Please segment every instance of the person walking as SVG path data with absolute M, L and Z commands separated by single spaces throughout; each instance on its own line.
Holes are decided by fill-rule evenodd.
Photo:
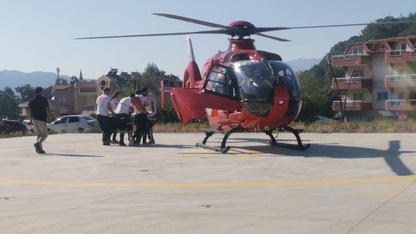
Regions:
M 44 97 L 43 92 L 43 87 L 35 87 L 35 95 L 29 102 L 29 108 L 30 124 L 33 124 L 37 138 L 36 137 L 36 142 L 34 145 L 36 153 L 42 154 L 47 153 L 43 149 L 43 143 L 46 139 L 48 137 L 48 133 L 47 122 L 51 120 L 52 116 L 49 107 L 48 100 Z
M 97 119 L 102 130 L 103 131 L 102 138 L 103 145 L 110 145 L 110 139 L 112 132 L 113 134 L 114 126 L 114 120 L 109 116 L 110 112 L 114 118 L 115 114 L 113 109 L 112 109 L 110 101 L 110 88 L 106 87 L 102 89 L 102 93 L 96 100 L 97 115 Z

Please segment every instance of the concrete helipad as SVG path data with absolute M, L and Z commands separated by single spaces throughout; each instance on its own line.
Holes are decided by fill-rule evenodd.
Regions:
M 26 233 L 59 234 L 66 233 L 228 233 L 382 233 L 416 233 L 416 134 L 301 134 L 303 141 L 312 145 L 307 151 L 300 151 L 269 146 L 265 142 L 269 139 L 264 133 L 233 133 L 227 142 L 231 149 L 226 155 L 194 146 L 203 139 L 203 133 L 193 134 L 154 134 L 158 144 L 142 147 L 101 146 L 99 134 L 64 134 L 50 135 L 44 145 L 47 154 L 39 155 L 34 152 L 34 136 L 0 139 L 0 234 Z M 294 138 L 290 133 L 279 134 L 279 139 L 286 143 L 295 143 Z M 215 135 L 208 144 L 220 145 L 222 135 Z

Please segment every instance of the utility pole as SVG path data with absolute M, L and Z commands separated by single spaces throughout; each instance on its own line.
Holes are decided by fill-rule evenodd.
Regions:
M 56 69 L 57 73 L 57 77 L 59 80 L 60 75 L 59 77 L 60 72 L 60 68 L 58 67 Z

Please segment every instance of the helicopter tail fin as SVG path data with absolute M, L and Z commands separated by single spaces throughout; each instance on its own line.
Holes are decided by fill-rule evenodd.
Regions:
M 195 60 L 191 39 L 188 35 L 187 37 L 188 52 L 189 58 L 189 62 L 184 74 L 183 85 L 184 88 L 195 88 L 195 82 L 198 81 L 202 80 L 200 71 L 198 66 Z
M 192 43 L 190 36 L 188 35 L 186 38 L 187 45 L 188 51 L 189 60 L 190 62 L 195 61 L 195 59 Z

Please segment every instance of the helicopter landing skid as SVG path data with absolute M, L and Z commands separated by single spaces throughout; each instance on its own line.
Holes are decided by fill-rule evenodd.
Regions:
M 199 147 L 206 149 L 214 150 L 214 151 L 223 153 L 227 153 L 227 152 L 230 148 L 229 146 L 225 146 L 228 138 L 234 131 L 236 129 L 233 129 L 229 131 L 224 133 L 225 132 L 210 130 L 206 130 L 205 133 L 205 137 L 202 142 L 203 143 L 196 143 L 196 146 Z M 216 133 L 222 133 L 226 134 L 224 136 L 220 147 L 218 147 L 206 145 L 206 143 L 209 137 Z
M 266 131 L 265 132 L 271 139 L 272 140 L 268 142 L 270 145 L 283 147 L 301 150 L 305 150 L 309 148 L 310 146 L 310 144 L 303 145 L 302 141 L 300 138 L 299 133 L 303 132 L 301 131 L 303 130 L 295 129 L 294 129 L 288 126 L 284 126 L 283 129 L 290 132 L 294 134 L 297 140 L 298 145 L 293 144 L 279 143 L 277 142 L 275 137 L 272 134 L 273 131 L 272 130 Z

